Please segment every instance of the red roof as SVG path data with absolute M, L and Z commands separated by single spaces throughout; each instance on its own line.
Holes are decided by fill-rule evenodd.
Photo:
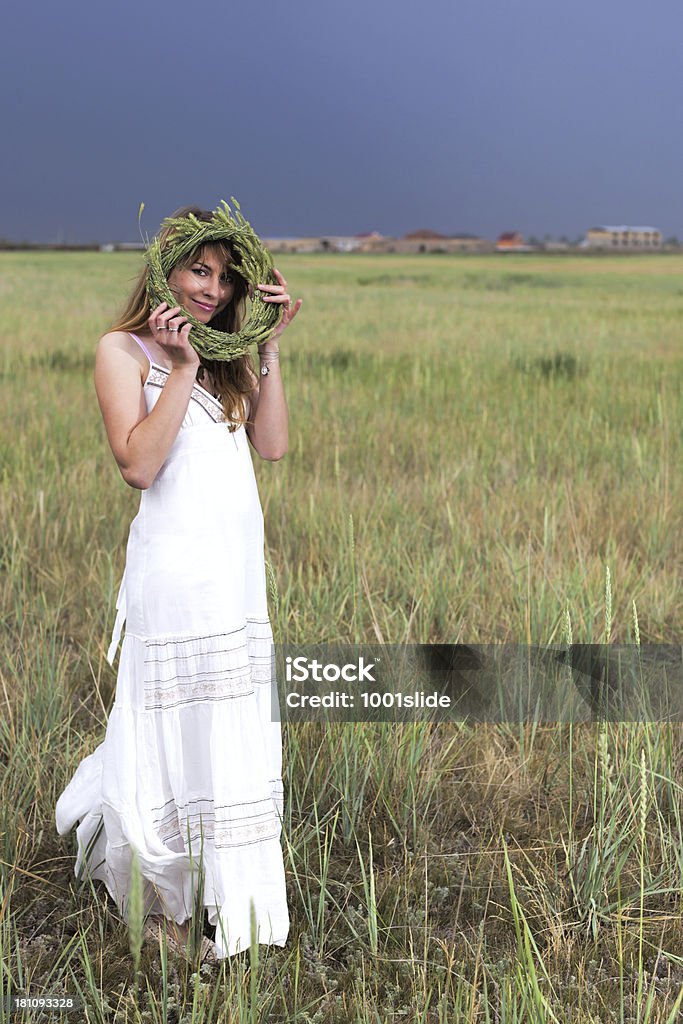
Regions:
M 402 236 L 406 239 L 442 239 L 447 237 L 440 233 L 429 229 L 420 229 Z

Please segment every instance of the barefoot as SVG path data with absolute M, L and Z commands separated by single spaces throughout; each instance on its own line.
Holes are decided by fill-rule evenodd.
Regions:
M 182 955 L 186 955 L 189 933 L 189 920 L 180 925 L 173 920 L 155 915 L 149 918 L 145 934 L 152 941 L 156 942 L 160 941 L 165 929 L 167 938 L 167 945 L 172 951 Z
M 189 934 L 189 927 L 190 923 L 188 920 L 179 926 L 174 920 L 170 922 L 170 928 L 179 947 L 185 950 L 187 946 Z

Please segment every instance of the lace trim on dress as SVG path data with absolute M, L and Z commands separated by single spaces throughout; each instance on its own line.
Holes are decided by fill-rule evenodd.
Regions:
M 168 372 L 153 365 L 150 368 L 145 384 L 152 384 L 163 387 L 167 380 Z
M 172 798 L 157 810 L 153 825 L 163 843 L 170 844 L 179 838 L 186 847 L 189 833 L 192 848 L 201 846 L 201 840 L 212 840 L 216 848 L 244 846 L 259 842 L 265 839 L 279 839 L 281 825 L 272 796 L 239 803 L 218 805 L 210 798 L 197 798 L 184 804 L 177 804 Z
M 272 635 L 269 625 L 250 619 L 245 626 L 231 632 L 198 637 L 158 640 L 146 640 L 143 677 L 143 696 L 145 709 L 151 711 L 165 711 L 199 702 L 232 700 L 253 694 L 255 686 L 270 685 L 272 678 Z
M 208 414 L 214 422 L 227 423 L 229 431 L 233 432 L 237 429 L 237 425 L 228 421 L 220 403 L 199 386 L 194 384 L 191 394 L 191 399 L 195 400 Z M 145 383 L 163 388 L 169 372 L 153 365 L 150 369 L 147 379 Z
M 215 422 L 228 422 L 221 406 L 219 405 L 217 400 L 212 398 L 207 392 L 195 385 L 192 391 L 191 397 L 200 404 Z M 230 426 L 234 430 L 234 424 Z

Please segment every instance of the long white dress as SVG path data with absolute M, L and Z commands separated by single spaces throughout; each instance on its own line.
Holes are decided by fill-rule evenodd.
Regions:
M 203 865 L 203 903 L 215 928 L 218 957 L 230 956 L 250 946 L 252 905 L 259 942 L 283 946 L 289 929 L 281 838 L 283 803 L 281 726 L 271 715 L 272 635 L 267 609 L 262 512 L 245 428 L 230 429 L 218 401 L 196 384 L 176 440 L 153 484 L 141 493 L 140 508 L 130 527 L 125 566 L 108 660 L 113 663 L 124 621 L 115 697 L 103 742 L 80 765 L 56 804 L 56 828 L 63 836 L 78 822 L 75 871 L 103 881 L 127 921 L 133 848 L 137 854 L 143 880 L 144 911 L 183 921 L 191 916 Z M 170 372 L 152 361 L 142 341 L 133 335 L 151 361 L 143 392 L 150 413 Z

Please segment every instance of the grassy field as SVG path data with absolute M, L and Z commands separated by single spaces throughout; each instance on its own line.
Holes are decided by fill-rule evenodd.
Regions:
M 78 887 L 73 876 L 75 836 L 56 836 L 53 805 L 80 760 L 102 741 L 117 678 L 105 659 L 128 530 L 140 497 L 123 483 L 107 445 L 92 382 L 93 352 L 137 274 L 138 255 L 0 253 L 3 342 L 0 355 L 2 406 L 0 734 L 0 991 L 82 993 L 87 1021 L 383 1022 L 674 1021 L 683 997 L 683 732 L 678 725 L 285 725 L 285 857 L 292 928 L 286 949 L 268 949 L 198 972 L 145 946 L 139 958 L 104 888 Z M 278 594 L 271 610 L 276 639 L 298 642 L 560 642 L 569 621 L 575 642 L 634 642 L 636 617 L 641 643 L 680 643 L 683 603 L 681 506 L 683 257 L 367 256 L 283 256 L 276 262 L 304 307 L 280 346 L 290 413 L 290 451 L 282 462 L 256 464 Z

